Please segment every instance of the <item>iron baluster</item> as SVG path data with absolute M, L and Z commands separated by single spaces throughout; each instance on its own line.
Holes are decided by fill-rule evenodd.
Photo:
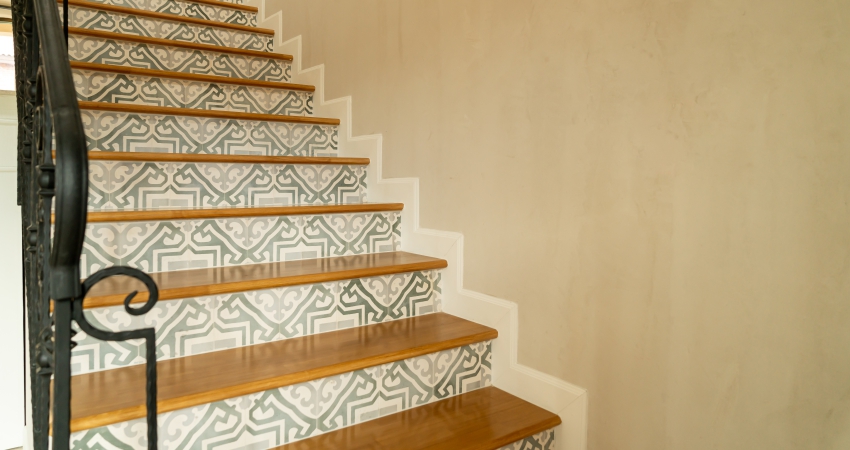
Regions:
M 156 417 L 157 413 L 156 396 L 156 349 L 155 328 L 149 328 L 117 332 L 113 332 L 97 329 L 88 323 L 83 312 L 83 298 L 74 300 L 73 317 L 80 327 L 82 331 L 95 338 L 106 341 L 123 341 L 131 339 L 145 339 L 146 348 L 146 395 L 148 448 L 152 450 L 157 449 L 157 426 Z M 125 311 L 131 315 L 137 316 L 145 314 L 152 309 L 158 298 L 158 290 L 154 281 L 146 274 L 140 270 L 128 267 L 118 266 L 100 270 L 88 278 L 83 285 L 84 296 L 95 284 L 106 278 L 119 275 L 133 277 L 143 282 L 148 290 L 148 299 L 140 308 L 133 308 L 130 304 L 138 293 L 134 291 L 127 295 L 124 302 Z

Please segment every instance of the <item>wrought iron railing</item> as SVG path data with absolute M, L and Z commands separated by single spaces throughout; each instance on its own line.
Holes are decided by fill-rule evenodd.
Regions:
M 112 267 L 101 270 L 81 282 L 80 260 L 83 247 L 86 222 L 88 179 L 87 143 L 73 81 L 67 48 L 67 0 L 63 6 L 63 22 L 55 0 L 12 0 L 18 118 L 18 202 L 21 207 L 23 247 L 22 256 L 29 347 L 33 442 L 35 450 L 47 450 L 52 433 L 52 449 L 64 450 L 70 447 L 71 421 L 71 351 L 74 346 L 72 320 L 84 332 L 96 339 L 115 341 L 146 339 L 148 449 L 155 449 L 157 444 L 155 334 L 153 328 L 118 332 L 104 331 L 91 326 L 83 313 L 83 299 L 91 287 L 105 278 L 117 275 L 129 276 L 144 282 L 149 292 L 148 300 L 139 308 L 132 307 L 131 302 L 137 292 L 130 293 L 124 301 L 125 309 L 131 315 L 143 315 L 154 306 L 158 295 L 157 286 L 147 274 L 129 267 Z

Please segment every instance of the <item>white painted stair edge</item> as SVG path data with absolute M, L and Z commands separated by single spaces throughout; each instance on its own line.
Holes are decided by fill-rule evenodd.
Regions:
M 419 223 L 419 178 L 403 178 L 383 179 L 382 174 L 382 135 L 352 136 L 352 100 L 350 96 L 329 100 L 324 98 L 324 65 L 302 69 L 302 36 L 283 41 L 281 11 L 266 17 L 265 0 L 249 0 L 247 4 L 258 7 L 258 26 L 273 29 L 275 33 L 274 52 L 293 55 L 292 82 L 315 86 L 314 111 L 315 116 L 340 118 L 339 138 L 340 154 L 349 157 L 369 157 L 372 164 L 367 172 L 368 200 L 372 202 L 404 202 L 405 208 L 402 217 L 402 250 L 448 260 L 449 267 L 443 271 L 442 283 L 443 309 L 448 313 L 497 329 L 500 336 L 493 343 L 493 384 L 503 390 L 559 415 L 564 423 L 556 429 L 556 442 L 558 450 L 587 450 L 587 428 L 588 398 L 586 390 L 562 380 L 517 363 L 518 329 L 518 305 L 513 302 L 463 288 L 463 256 L 464 236 L 460 233 L 420 228 Z

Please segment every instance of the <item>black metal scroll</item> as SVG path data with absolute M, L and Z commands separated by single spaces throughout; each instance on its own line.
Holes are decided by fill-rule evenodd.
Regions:
M 148 449 L 156 449 L 157 444 L 156 365 L 155 329 L 153 328 L 116 332 L 107 331 L 96 328 L 89 324 L 83 312 L 83 297 L 74 300 L 73 309 L 73 317 L 83 332 L 97 339 L 105 341 L 123 341 L 133 339 L 145 339 L 146 349 L 146 394 Z M 155 304 L 158 298 L 158 290 L 154 281 L 145 273 L 137 269 L 121 266 L 116 266 L 100 270 L 85 280 L 83 284 L 84 296 L 96 284 L 106 278 L 117 275 L 130 276 L 143 282 L 148 290 L 148 298 L 141 308 L 132 308 L 131 303 L 138 292 L 134 291 L 126 296 L 124 303 L 125 311 L 129 314 L 137 316 L 147 313 Z

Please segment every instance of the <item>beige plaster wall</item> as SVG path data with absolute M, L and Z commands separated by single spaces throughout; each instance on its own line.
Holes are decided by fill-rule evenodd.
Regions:
M 304 35 L 305 67 L 326 63 L 327 98 L 353 95 L 354 134 L 384 133 L 384 176 L 421 178 L 422 226 L 466 234 L 466 287 L 517 302 L 520 306 L 520 362 L 589 389 L 590 398 L 589 447 L 593 450 L 648 449 L 850 449 L 850 3 L 846 0 L 359 0 L 270 0 L 268 15 L 282 8 L 285 38 Z

